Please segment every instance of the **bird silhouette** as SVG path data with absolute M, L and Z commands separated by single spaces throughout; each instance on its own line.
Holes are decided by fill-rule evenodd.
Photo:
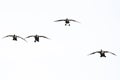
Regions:
M 65 18 L 67 19 L 62 19 L 54 21 L 54 22 L 65 21 L 65 27 L 68 23 L 68 26 L 70 26 L 70 21 L 76 22 L 80 23 L 78 21 L 71 19 Z
M 25 38 L 35 37 L 33 38 L 35 39 L 34 42 L 39 42 L 39 38 L 42 37 L 43 38 L 50 39 L 48 37 L 44 36 L 35 35 L 31 35 Z
M 17 41 L 17 38 L 21 38 L 22 40 L 27 41 L 25 39 L 21 37 L 14 34 L 15 35 L 8 35 L 2 38 L 11 37 L 13 37 L 13 40 L 16 41 Z
M 110 53 L 114 55 L 117 55 L 113 53 L 108 51 L 103 51 L 102 49 L 99 51 L 94 52 L 88 55 L 91 55 L 97 53 L 101 54 L 100 55 L 100 57 L 106 57 L 105 53 Z

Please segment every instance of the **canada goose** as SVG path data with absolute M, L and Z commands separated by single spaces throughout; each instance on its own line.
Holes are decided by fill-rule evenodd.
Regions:
M 15 35 L 8 35 L 2 38 L 11 37 L 13 37 L 13 40 L 16 41 L 17 41 L 17 38 L 21 38 L 22 40 L 27 41 L 25 39 L 21 37 L 14 34 Z
M 49 39 L 48 37 L 44 36 L 34 35 L 32 35 L 25 38 L 35 37 L 33 38 L 35 39 L 34 42 L 38 41 L 36 42 L 39 42 L 39 37 L 40 37 L 44 38 Z
M 114 55 L 117 55 L 113 53 L 108 51 L 103 51 L 102 49 L 99 51 L 97 51 L 90 54 L 89 55 L 95 54 L 96 53 L 100 53 L 100 57 L 106 57 L 105 54 L 106 53 L 110 53 Z
M 78 21 L 71 19 L 65 18 L 67 19 L 62 19 L 54 21 L 54 22 L 65 21 L 65 26 L 68 24 L 70 27 L 70 21 L 76 22 L 80 23 Z

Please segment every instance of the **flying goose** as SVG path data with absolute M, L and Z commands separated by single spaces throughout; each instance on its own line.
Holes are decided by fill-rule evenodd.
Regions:
M 65 18 L 67 19 L 62 19 L 54 21 L 54 22 L 65 21 L 65 26 L 68 24 L 70 27 L 70 21 L 76 22 L 80 23 L 78 21 L 71 19 Z
M 35 39 L 34 42 L 38 41 L 36 42 L 39 42 L 39 37 L 40 37 L 44 38 L 49 39 L 48 37 L 44 36 L 35 35 L 31 35 L 25 38 L 35 37 L 33 38 Z
M 105 54 L 106 53 L 110 53 L 114 55 L 117 55 L 113 53 L 108 51 L 103 51 L 102 49 L 99 51 L 94 52 L 88 55 L 91 55 L 97 53 L 101 54 L 100 55 L 100 57 L 106 57 Z
M 14 34 L 15 35 L 8 35 L 2 38 L 11 37 L 13 37 L 13 40 L 16 41 L 17 41 L 17 38 L 21 38 L 22 40 L 27 41 L 25 39 L 21 37 Z

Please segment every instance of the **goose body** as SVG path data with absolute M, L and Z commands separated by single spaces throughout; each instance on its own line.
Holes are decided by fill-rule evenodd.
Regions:
M 14 34 L 15 35 L 8 35 L 2 38 L 11 37 L 12 37 L 14 41 L 17 41 L 17 38 L 21 38 L 22 40 L 27 41 L 25 39 L 21 37 Z
M 31 35 L 25 38 L 35 37 L 33 38 L 35 39 L 34 42 L 39 42 L 39 38 L 42 37 L 43 38 L 50 39 L 48 37 L 44 36 L 35 35 Z
M 102 49 L 99 51 L 94 52 L 88 55 L 91 55 L 97 53 L 101 54 L 100 55 L 100 57 L 106 57 L 105 53 L 110 53 L 114 55 L 117 55 L 113 53 L 108 51 L 103 51 Z
M 78 21 L 71 19 L 65 18 L 67 19 L 63 19 L 57 20 L 54 22 L 65 21 L 65 27 L 68 23 L 68 26 L 70 26 L 70 21 L 77 22 L 78 22 Z

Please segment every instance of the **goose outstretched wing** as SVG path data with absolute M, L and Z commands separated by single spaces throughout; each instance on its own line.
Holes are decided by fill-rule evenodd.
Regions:
M 54 21 L 54 22 L 65 21 L 65 19 L 62 19 L 58 20 Z
M 97 52 L 90 53 L 89 55 L 95 54 L 96 53 L 100 53 L 100 51 L 95 51 Z
M 6 36 L 2 38 L 10 37 L 13 37 L 13 35 L 8 35 Z
M 76 22 L 81 23 L 77 21 L 72 19 L 69 19 L 69 21 L 70 21 Z
M 40 36 L 38 37 L 42 37 L 48 39 L 50 39 L 48 37 L 44 36 Z
M 21 40 L 23 40 L 27 42 L 25 39 L 19 36 L 16 37 L 23 39 Z
M 29 35 L 31 36 L 27 36 L 26 38 L 34 37 L 36 35 Z
M 110 53 L 114 55 L 117 55 L 109 51 L 103 51 L 106 53 Z

